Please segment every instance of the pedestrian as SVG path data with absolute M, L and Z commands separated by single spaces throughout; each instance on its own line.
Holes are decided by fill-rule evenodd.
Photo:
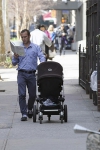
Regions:
M 55 34 L 53 25 L 49 25 L 48 30 L 48 31 L 50 35 L 51 40 L 54 44 L 55 41 L 54 41 L 56 37 L 56 32 Z
M 48 30 L 47 30 L 45 25 L 41 24 L 39 28 L 39 29 L 45 33 L 46 33 L 47 37 L 51 40 L 50 34 L 49 34 Z
M 63 24 L 61 24 L 60 29 L 59 28 L 56 32 L 58 39 L 59 48 L 60 54 L 61 55 L 64 48 L 65 44 L 67 44 L 67 33 L 65 29 Z
M 50 40 L 51 40 L 50 35 L 48 31 L 48 29 L 47 31 L 45 25 L 43 25 L 41 24 L 39 29 L 45 33 Z M 45 50 L 46 56 L 46 62 L 49 58 L 49 48 L 46 44 L 45 46 Z
M 44 62 L 45 61 L 45 57 L 40 47 L 37 45 L 30 42 L 30 34 L 29 30 L 25 29 L 23 30 L 22 30 L 20 34 L 21 36 L 22 41 L 23 41 L 22 45 L 24 46 L 25 56 L 20 56 L 14 53 L 14 56 L 12 58 L 12 64 L 15 65 L 13 66 L 18 65 L 18 69 L 17 67 L 18 73 L 17 80 L 18 86 L 19 102 L 20 110 L 22 114 L 21 122 L 22 121 L 27 121 L 27 115 L 30 118 L 32 118 L 32 114 L 33 114 L 32 110 L 34 102 L 35 102 L 36 94 L 36 79 L 35 74 L 37 67 L 37 60 L 39 57 L 40 62 Z M 26 88 L 27 87 L 29 96 L 28 103 L 28 107 L 26 104 Z
M 49 59 L 51 59 L 51 60 L 55 57 L 56 53 L 56 50 L 55 43 L 56 45 L 55 41 L 56 37 L 56 33 L 54 31 L 54 26 L 51 24 L 50 26 L 49 24 L 48 31 L 49 32 L 52 43 L 52 51 L 50 48 L 49 53 Z
M 52 44 L 52 42 L 51 41 L 44 32 L 40 31 L 40 25 L 36 25 L 36 29 L 35 30 L 31 32 L 31 37 L 30 38 L 31 42 L 40 46 L 44 54 L 45 54 L 45 46 L 46 44 L 49 48 Z

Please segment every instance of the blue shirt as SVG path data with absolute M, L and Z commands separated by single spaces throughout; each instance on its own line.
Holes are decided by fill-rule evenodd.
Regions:
M 16 59 L 13 55 L 12 59 L 12 63 L 14 66 L 18 64 L 18 66 L 17 70 L 25 70 L 30 71 L 38 69 L 37 68 L 37 62 L 39 57 L 40 62 L 44 62 L 45 61 L 45 57 L 41 49 L 38 45 L 31 43 L 30 44 L 27 49 L 23 44 L 25 52 L 25 56 L 20 56 L 17 58 Z
M 54 41 L 55 37 L 56 37 L 56 33 L 54 32 L 49 32 L 51 40 Z

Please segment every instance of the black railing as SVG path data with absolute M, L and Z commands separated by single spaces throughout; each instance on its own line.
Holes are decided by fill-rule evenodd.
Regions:
M 84 47 L 82 50 L 81 48 L 81 44 L 79 47 L 79 84 L 82 88 L 86 89 L 86 51 L 84 51 Z
M 79 85 L 83 87 L 86 91 L 87 95 L 88 93 L 91 100 L 93 97 L 93 102 L 95 106 L 96 104 L 98 109 L 100 112 L 100 45 L 100 35 L 99 37 L 99 41 L 97 37 L 98 33 L 100 33 L 100 0 L 87 0 L 86 17 L 87 18 L 86 25 L 86 50 L 82 49 L 80 44 L 79 51 Z M 91 75 L 93 71 L 94 71 L 97 70 L 97 93 L 96 91 L 92 91 L 90 85 L 91 79 Z

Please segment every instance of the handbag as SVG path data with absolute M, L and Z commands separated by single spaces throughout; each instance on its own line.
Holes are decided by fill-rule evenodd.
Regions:
M 54 48 L 53 52 L 50 48 L 49 50 L 49 58 L 54 58 L 56 56 L 56 52 Z
M 54 46 L 54 43 L 52 43 L 52 45 L 48 48 L 53 52 L 55 48 Z

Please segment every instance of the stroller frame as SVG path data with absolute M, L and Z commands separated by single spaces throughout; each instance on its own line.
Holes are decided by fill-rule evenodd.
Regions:
M 50 121 L 51 117 L 51 115 L 60 115 L 61 124 L 62 122 L 63 124 L 63 119 L 66 123 L 68 119 L 67 112 L 67 105 L 64 105 L 65 98 L 64 94 L 63 79 L 63 70 L 62 66 L 58 63 L 53 61 L 47 61 L 49 62 L 44 62 L 39 65 L 37 70 L 36 79 L 36 100 L 33 106 L 33 122 L 36 122 L 36 118 L 38 114 L 38 120 L 40 121 L 40 125 L 41 123 L 42 125 L 43 115 L 47 115 L 48 117 L 48 121 Z M 44 98 L 46 95 L 47 99 L 49 94 L 52 94 L 57 97 L 57 101 L 56 105 L 52 106 L 44 106 L 43 102 L 45 101 Z M 57 90 L 53 92 L 54 89 L 56 89 Z M 45 80 L 47 82 L 44 84 Z M 56 84 L 53 83 L 55 82 Z M 50 71 L 51 69 L 52 71 Z M 52 86 L 52 90 L 51 88 Z M 52 73 L 53 72 L 53 75 Z

